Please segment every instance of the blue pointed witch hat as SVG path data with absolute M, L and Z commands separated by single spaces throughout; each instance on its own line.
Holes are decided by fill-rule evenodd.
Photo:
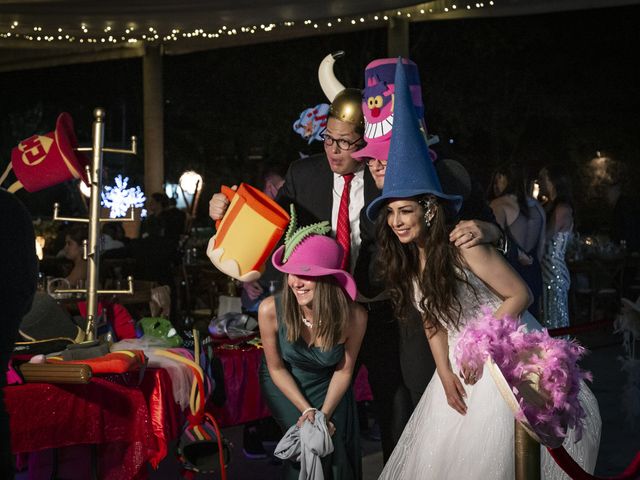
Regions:
M 420 127 L 412 101 L 404 66 L 399 57 L 395 74 L 394 123 L 382 195 L 373 201 L 367 209 L 367 215 L 371 220 L 375 220 L 381 207 L 390 199 L 409 198 L 426 194 L 431 194 L 446 201 L 457 213 L 462 205 L 462 197 L 458 195 L 452 195 L 444 193 L 430 156 L 424 133 Z

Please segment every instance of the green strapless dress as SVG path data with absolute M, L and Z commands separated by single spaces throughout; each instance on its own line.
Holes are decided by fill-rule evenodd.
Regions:
M 286 327 L 282 318 L 281 299 L 279 295 L 275 297 L 278 322 L 278 347 L 286 366 L 302 393 L 313 407 L 320 409 L 323 405 L 330 381 L 336 366 L 344 356 L 344 344 L 340 344 L 325 352 L 316 346 L 308 347 L 301 338 L 292 343 L 287 340 Z M 334 452 L 322 459 L 325 480 L 358 480 L 362 478 L 359 427 L 354 393 L 351 385 L 335 410 L 332 419 L 337 431 L 333 435 Z M 267 368 L 264 357 L 260 369 L 260 379 L 263 395 L 275 419 L 285 432 L 299 419 L 300 412 L 284 395 L 273 382 Z M 284 461 L 282 478 L 289 480 L 298 480 L 300 466 L 297 462 Z

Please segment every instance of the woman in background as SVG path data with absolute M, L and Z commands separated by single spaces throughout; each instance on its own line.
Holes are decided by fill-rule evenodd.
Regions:
M 66 278 L 72 287 L 78 286 L 80 281 L 86 281 L 87 275 L 87 262 L 84 257 L 83 244 L 88 237 L 88 232 L 85 225 L 74 225 L 67 230 L 65 234 L 65 245 L 63 251 L 65 257 L 73 263 L 72 270 Z
M 540 298 L 542 294 L 542 277 L 540 261 L 544 252 L 545 240 L 545 213 L 538 201 L 527 194 L 527 183 L 523 165 L 511 164 L 497 170 L 494 176 L 494 193 L 499 194 L 490 203 L 498 224 L 511 239 L 518 251 L 518 255 L 509 257 L 511 266 L 518 272 L 528 286 L 533 296 L 533 301 L 528 311 L 537 318 L 539 317 L 540 303 Z
M 571 182 L 568 173 L 560 166 L 549 166 L 540 171 L 540 193 L 548 198 L 544 206 L 546 213 L 546 242 L 545 251 L 541 262 L 543 283 L 542 310 L 541 320 L 544 326 L 551 329 L 569 326 L 568 294 L 570 286 L 570 275 L 566 264 L 565 257 L 567 246 L 571 239 L 574 225 Z

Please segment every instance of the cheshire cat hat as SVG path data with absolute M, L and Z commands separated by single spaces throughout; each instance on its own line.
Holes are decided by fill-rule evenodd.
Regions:
M 23 187 L 31 193 L 78 177 L 88 185 L 86 166 L 89 164 L 87 158 L 82 154 L 76 151 L 77 141 L 71 116 L 64 111 L 57 117 L 55 131 L 42 135 L 34 135 L 20 142 L 11 152 L 11 163 L 0 177 L 0 185 L 7 177 L 10 170 L 14 170 L 17 180 L 7 189 L 13 193 Z
M 374 200 L 367 209 L 367 216 L 374 222 L 380 209 L 387 200 L 401 198 L 409 198 L 425 194 L 431 194 L 443 200 L 447 200 L 456 212 L 460 209 L 462 202 L 462 196 L 444 193 L 430 155 L 426 140 L 415 114 L 405 71 L 399 56 L 396 70 L 394 102 L 394 133 L 391 138 L 388 161 L 382 195 Z
M 292 204 L 291 209 L 291 220 L 285 236 L 285 243 L 275 251 L 272 257 L 272 262 L 275 268 L 281 272 L 310 277 L 333 276 L 339 285 L 351 299 L 355 300 L 357 293 L 355 281 L 349 273 L 341 269 L 340 266 L 344 252 L 342 247 L 332 238 L 324 235 L 331 230 L 328 220 L 298 228 L 295 210 Z
M 374 60 L 368 64 L 365 70 L 365 86 L 363 90 L 362 109 L 364 115 L 365 127 L 364 138 L 368 144 L 363 148 L 353 153 L 352 157 L 356 159 L 373 158 L 384 160 L 388 159 L 390 143 L 394 121 L 394 103 L 395 81 L 397 58 L 384 58 Z M 426 136 L 426 127 L 424 121 L 425 110 L 422 98 L 421 83 L 417 65 L 409 59 L 402 58 L 416 116 L 420 122 Z M 428 138 L 427 145 L 438 142 L 437 137 Z M 436 159 L 435 152 L 429 150 L 432 160 Z

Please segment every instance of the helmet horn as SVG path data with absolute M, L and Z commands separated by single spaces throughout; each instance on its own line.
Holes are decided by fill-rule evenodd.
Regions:
M 333 66 L 336 59 L 345 55 L 344 51 L 338 51 L 326 56 L 321 63 L 318 70 L 318 76 L 320 85 L 329 102 L 333 102 L 336 95 L 345 89 L 345 88 L 336 77 L 333 70 Z

